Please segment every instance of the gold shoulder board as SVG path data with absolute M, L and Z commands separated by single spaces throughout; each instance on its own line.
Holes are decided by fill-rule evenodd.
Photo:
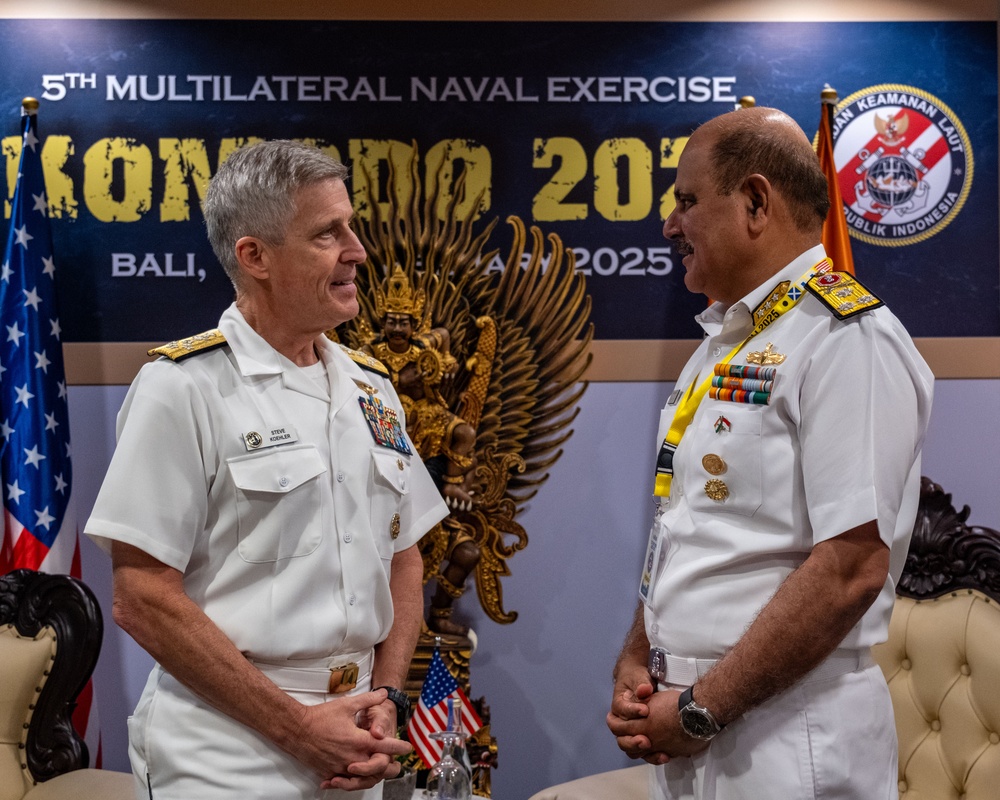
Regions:
M 840 319 L 846 319 L 855 315 L 884 305 L 882 301 L 867 289 L 851 273 L 834 271 L 814 277 L 807 284 L 807 289 L 824 303 L 834 315 Z
M 147 351 L 149 356 L 159 355 L 164 356 L 174 361 L 178 361 L 191 355 L 220 347 L 226 343 L 226 339 L 219 329 L 214 329 L 192 336 L 170 342 Z
M 386 377 L 390 376 L 388 369 L 377 359 L 362 352 L 357 351 L 340 344 L 341 349 L 356 363 L 363 368 L 380 375 Z

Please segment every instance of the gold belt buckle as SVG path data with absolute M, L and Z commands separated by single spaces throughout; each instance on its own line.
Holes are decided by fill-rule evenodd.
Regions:
M 355 688 L 357 684 L 359 675 L 359 667 L 354 661 L 337 667 L 331 668 L 328 689 L 328 693 L 333 694 L 343 693 L 351 690 Z

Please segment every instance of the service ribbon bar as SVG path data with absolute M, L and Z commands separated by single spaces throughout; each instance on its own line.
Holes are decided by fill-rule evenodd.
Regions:
M 776 367 L 766 366 L 729 364 L 724 362 L 715 364 L 714 373 L 716 376 L 753 379 L 762 380 L 773 380 L 776 374 Z
M 730 389 L 713 387 L 709 389 L 709 395 L 711 399 L 727 401 L 748 404 L 764 405 L 769 404 L 770 392 L 754 391 L 748 391 L 740 389 Z
M 761 380 L 745 378 L 714 376 L 711 383 L 712 387 L 723 389 L 740 389 L 749 391 L 770 393 L 773 387 L 774 380 Z

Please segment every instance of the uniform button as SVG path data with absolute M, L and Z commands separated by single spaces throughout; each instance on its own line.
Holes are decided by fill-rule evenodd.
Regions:
M 345 473 L 342 471 L 338 471 L 336 475 L 336 480 L 339 482 L 343 482 L 345 479 Z
M 652 623 L 650 627 L 651 632 L 654 634 L 658 633 L 659 629 L 659 627 L 657 623 Z
M 343 537 L 343 541 L 346 543 L 350 543 L 352 541 L 353 537 L 351 533 L 347 532 L 348 533 L 345 533 Z
M 713 355 L 717 357 L 721 355 L 724 349 L 720 347 L 716 347 L 713 351 Z
M 349 598 L 349 605 L 353 606 L 354 605 L 355 605 L 357 599 L 355 594 L 351 594 Z
M 400 486 L 401 490 L 405 491 L 407 489 L 407 485 L 405 480 L 402 480 Z
M 285 476 L 281 476 L 278 481 L 279 485 L 282 487 L 286 487 L 289 483 L 289 479 Z

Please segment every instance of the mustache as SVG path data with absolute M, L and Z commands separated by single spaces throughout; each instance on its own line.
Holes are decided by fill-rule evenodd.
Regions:
M 693 253 L 695 248 L 686 240 L 682 238 L 672 240 L 676 251 L 679 256 L 684 257 Z

